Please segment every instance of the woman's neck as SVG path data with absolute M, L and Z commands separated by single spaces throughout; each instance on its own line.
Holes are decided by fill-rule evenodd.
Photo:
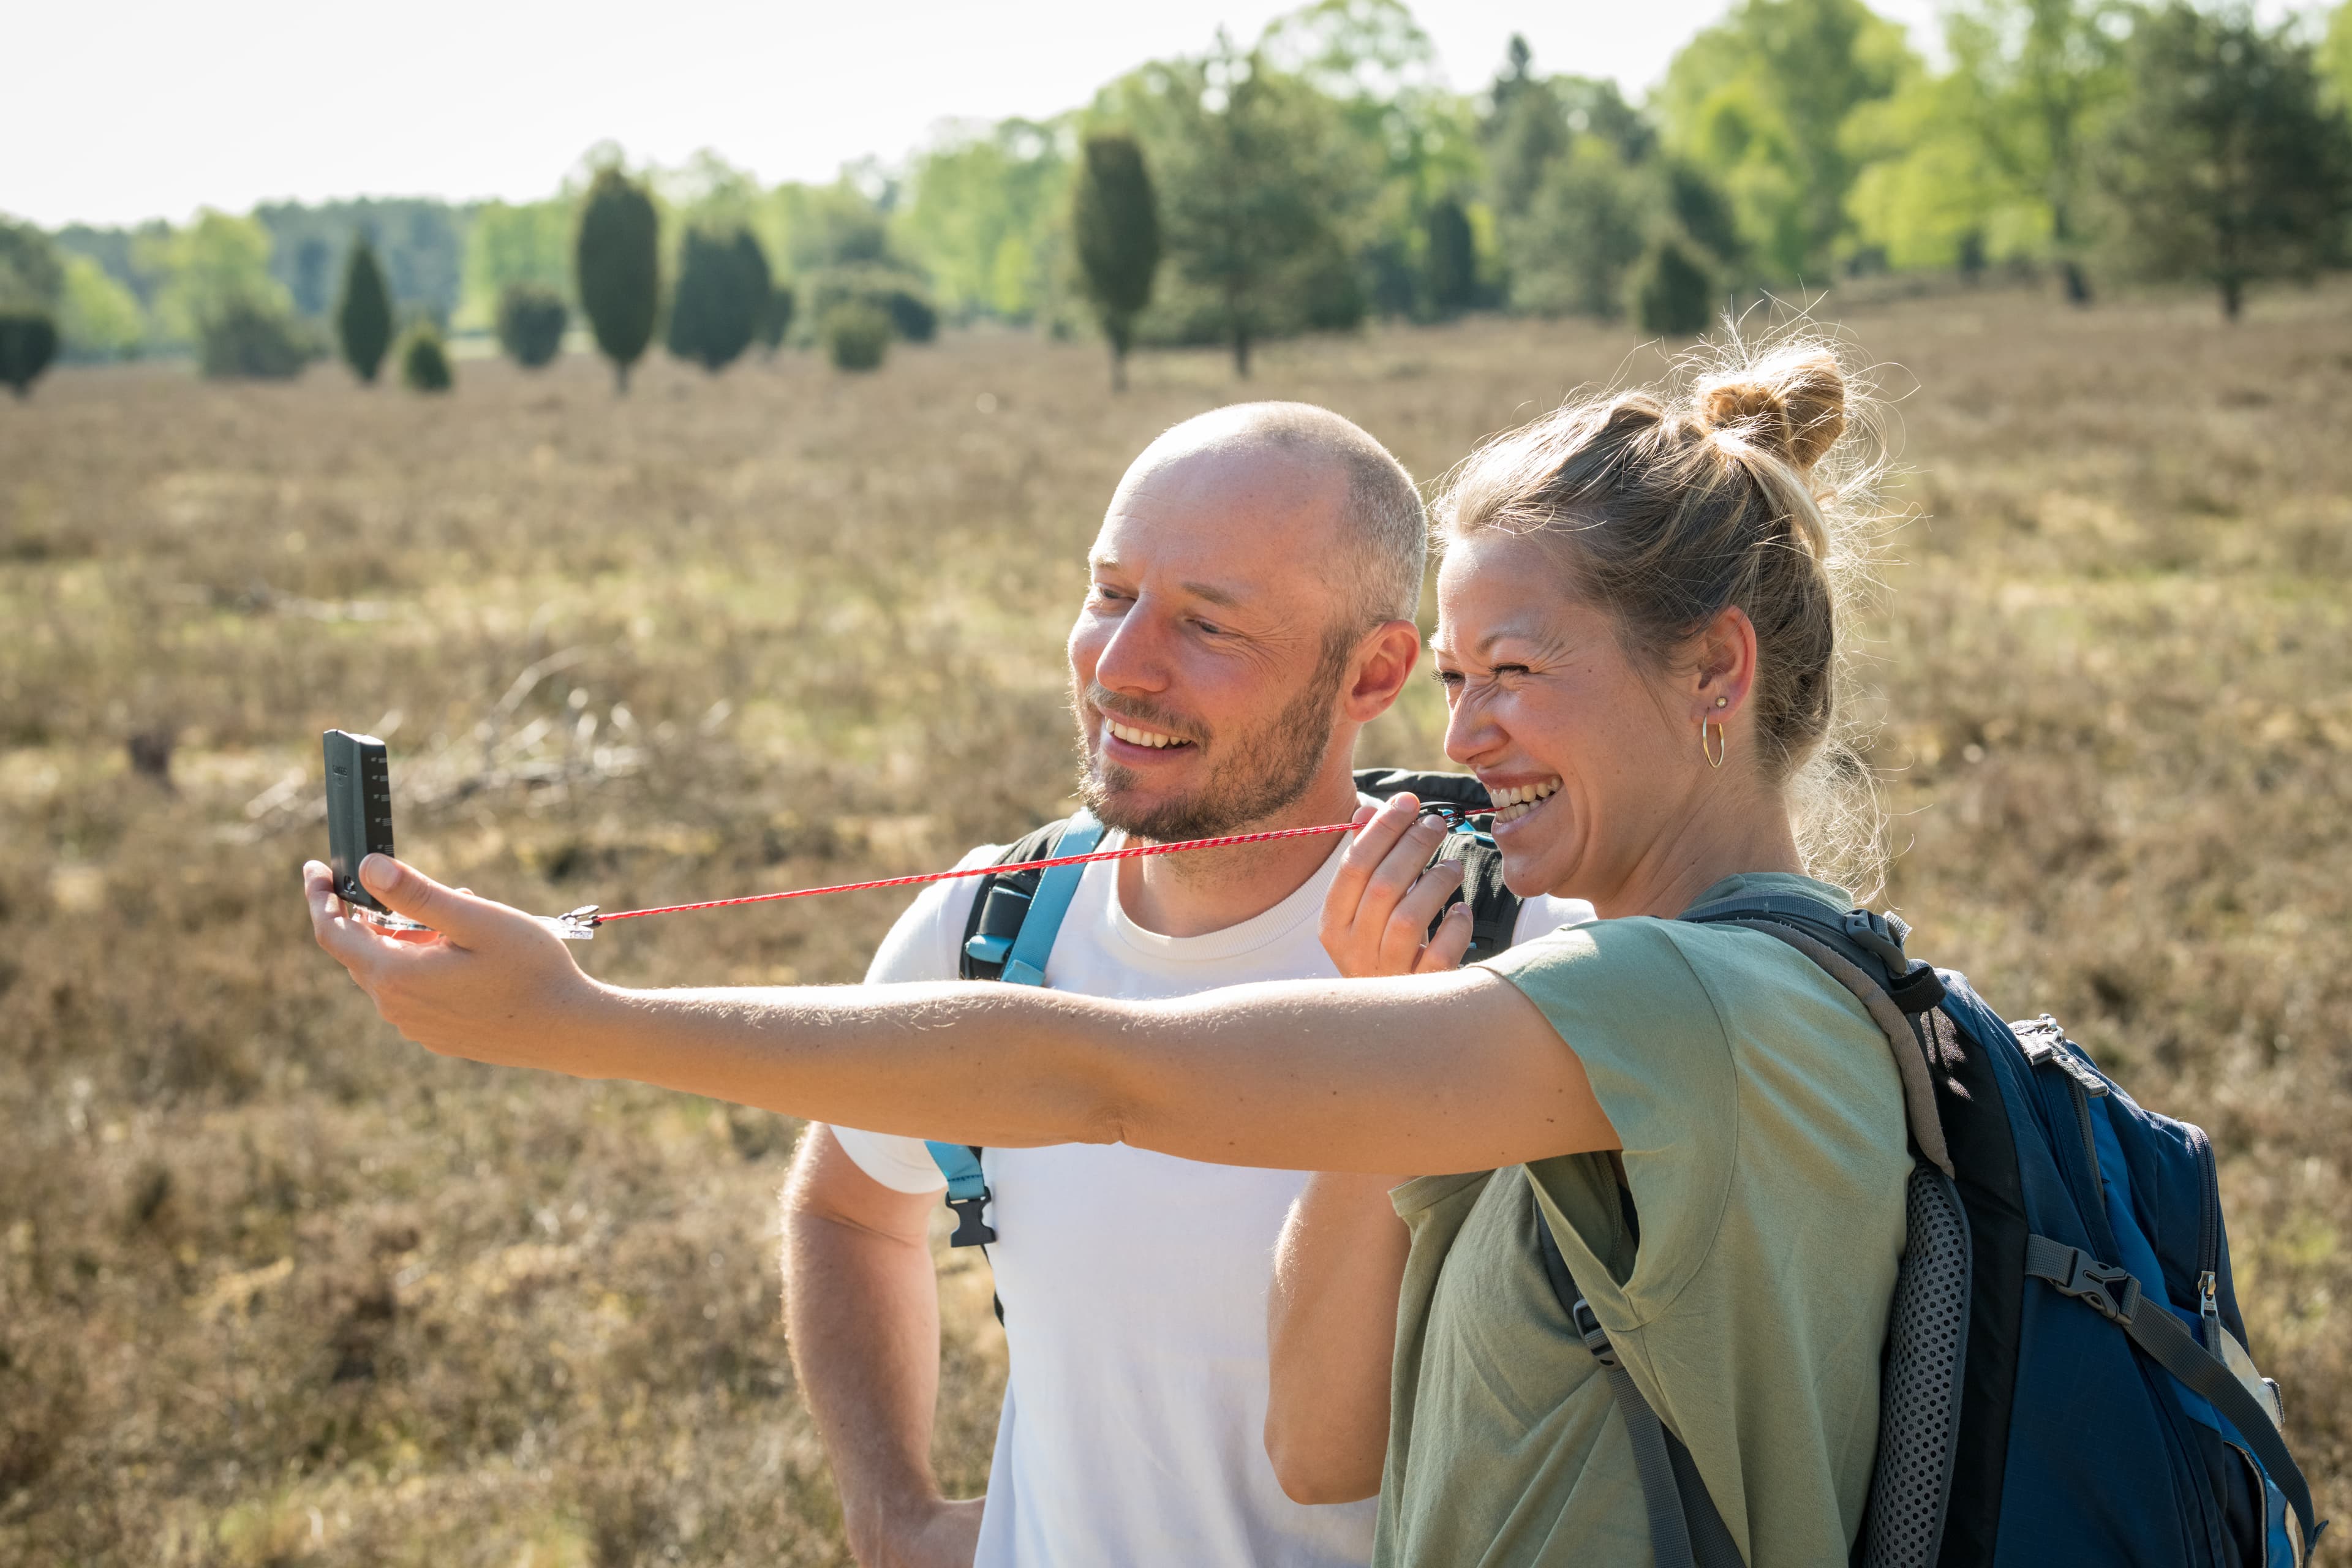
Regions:
M 1603 920 L 1635 916 L 1675 917 L 1692 906 L 1703 892 L 1726 878 L 1743 873 L 1804 871 L 1784 803 L 1773 797 L 1730 810 L 1721 801 L 1688 816 L 1676 829 L 1659 837 L 1612 889 L 1591 899 Z

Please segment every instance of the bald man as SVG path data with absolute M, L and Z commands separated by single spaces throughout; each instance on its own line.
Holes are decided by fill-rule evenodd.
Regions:
M 956 1155 L 915 1140 L 816 1125 L 803 1139 L 783 1203 L 786 1315 L 794 1363 L 833 1465 L 853 1550 L 862 1563 L 1030 1568 L 1238 1564 L 1338 1568 L 1370 1559 L 1374 1504 L 1303 1505 L 1285 1497 L 1265 1452 L 1267 1295 L 1273 1247 L 1304 1173 L 1207 1165 L 1112 1143 L 984 1151 L 978 1156 L 990 1201 L 961 1219 L 997 1233 L 991 1250 L 1011 1365 L 985 1500 L 945 1500 L 929 1464 L 939 1363 L 938 1303 L 926 1234 Z M 1105 830 L 1099 847 L 1346 821 L 1361 804 L 1349 773 L 1357 731 L 1392 702 L 1416 663 L 1426 521 L 1411 476 L 1376 440 L 1338 415 L 1300 404 L 1224 408 L 1174 427 L 1141 454 L 1116 490 L 1089 555 L 1091 585 L 1068 637 L 1072 700 L 1083 760 L 1079 795 Z M 1318 915 L 1344 843 L 1302 839 L 1086 867 L 1038 969 L 1045 985 L 1110 997 L 1165 998 L 1247 982 L 1335 974 L 1318 940 Z M 898 921 L 868 970 L 871 983 L 956 980 L 976 934 L 993 978 L 1021 978 L 973 920 L 976 878 L 931 885 Z M 1570 906 L 1537 898 L 1521 908 L 1521 939 L 1562 922 Z M 986 846 L 962 864 L 1002 861 L 1005 847 Z

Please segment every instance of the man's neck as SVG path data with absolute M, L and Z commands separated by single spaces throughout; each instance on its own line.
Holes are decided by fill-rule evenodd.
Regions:
M 1180 938 L 1199 936 L 1243 923 L 1272 909 L 1298 889 L 1323 866 L 1344 835 L 1316 836 L 1170 856 L 1139 858 L 1119 862 L 1118 896 L 1124 913 L 1138 926 L 1160 935 Z M 1350 772 L 1344 764 L 1326 772 L 1309 790 L 1289 806 L 1231 831 L 1256 832 L 1349 821 L 1359 803 Z

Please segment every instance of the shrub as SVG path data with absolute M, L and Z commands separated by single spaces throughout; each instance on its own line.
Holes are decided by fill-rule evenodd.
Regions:
M 412 390 L 426 393 L 446 392 L 451 388 L 454 379 L 450 362 L 438 330 L 429 322 L 419 322 L 405 334 L 399 347 L 398 361 L 403 383 Z
M 1707 330 L 1715 307 L 1716 283 L 1712 273 L 1688 242 L 1668 232 L 1653 239 L 1629 279 L 1629 304 L 1642 330 L 1673 337 L 1690 337 Z
M 584 201 L 575 248 L 577 295 L 601 350 L 614 364 L 617 391 L 626 393 L 629 370 L 651 341 L 659 303 L 658 216 L 646 190 L 612 166 L 598 172 Z
M 882 364 L 893 331 L 892 319 L 875 304 L 861 300 L 849 300 L 834 306 L 820 321 L 819 335 L 836 369 L 861 373 L 877 369 Z
M 342 356 L 362 384 L 373 384 L 391 342 L 394 307 L 383 273 L 371 246 L 363 239 L 355 240 L 347 261 L 341 295 L 334 319 Z
M 28 395 L 31 384 L 48 365 L 56 354 L 58 336 L 54 321 L 47 312 L 29 310 L 0 310 L 0 382 L 9 386 L 20 399 Z
M 253 300 L 237 300 L 229 302 L 205 316 L 197 325 L 200 372 L 208 378 L 288 379 L 297 375 L 321 351 L 310 333 L 288 312 Z
M 523 368 L 540 368 L 551 363 L 560 352 L 568 322 L 568 308 L 558 292 L 538 283 L 510 282 L 500 293 L 496 327 L 497 337 L 502 350 Z
M 713 374 L 740 356 L 754 340 L 768 311 L 772 289 L 769 265 L 754 237 L 742 229 L 726 237 L 698 229 L 687 233 L 668 326 L 667 345 L 672 354 L 698 363 Z
M 939 312 L 922 291 L 921 281 L 889 263 L 842 266 L 821 272 L 811 282 L 811 316 L 821 326 L 839 305 L 855 301 L 868 304 L 882 311 L 898 336 L 913 342 L 928 342 L 937 336 Z

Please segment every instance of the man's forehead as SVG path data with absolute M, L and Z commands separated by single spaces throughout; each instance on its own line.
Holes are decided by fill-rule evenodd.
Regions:
M 1170 455 L 1131 469 L 1110 501 L 1090 559 L 1101 563 L 1115 560 L 1131 567 L 1194 555 L 1235 563 L 1276 558 L 1326 547 L 1345 499 L 1345 478 L 1331 463 L 1312 454 L 1248 444 L 1217 446 Z

